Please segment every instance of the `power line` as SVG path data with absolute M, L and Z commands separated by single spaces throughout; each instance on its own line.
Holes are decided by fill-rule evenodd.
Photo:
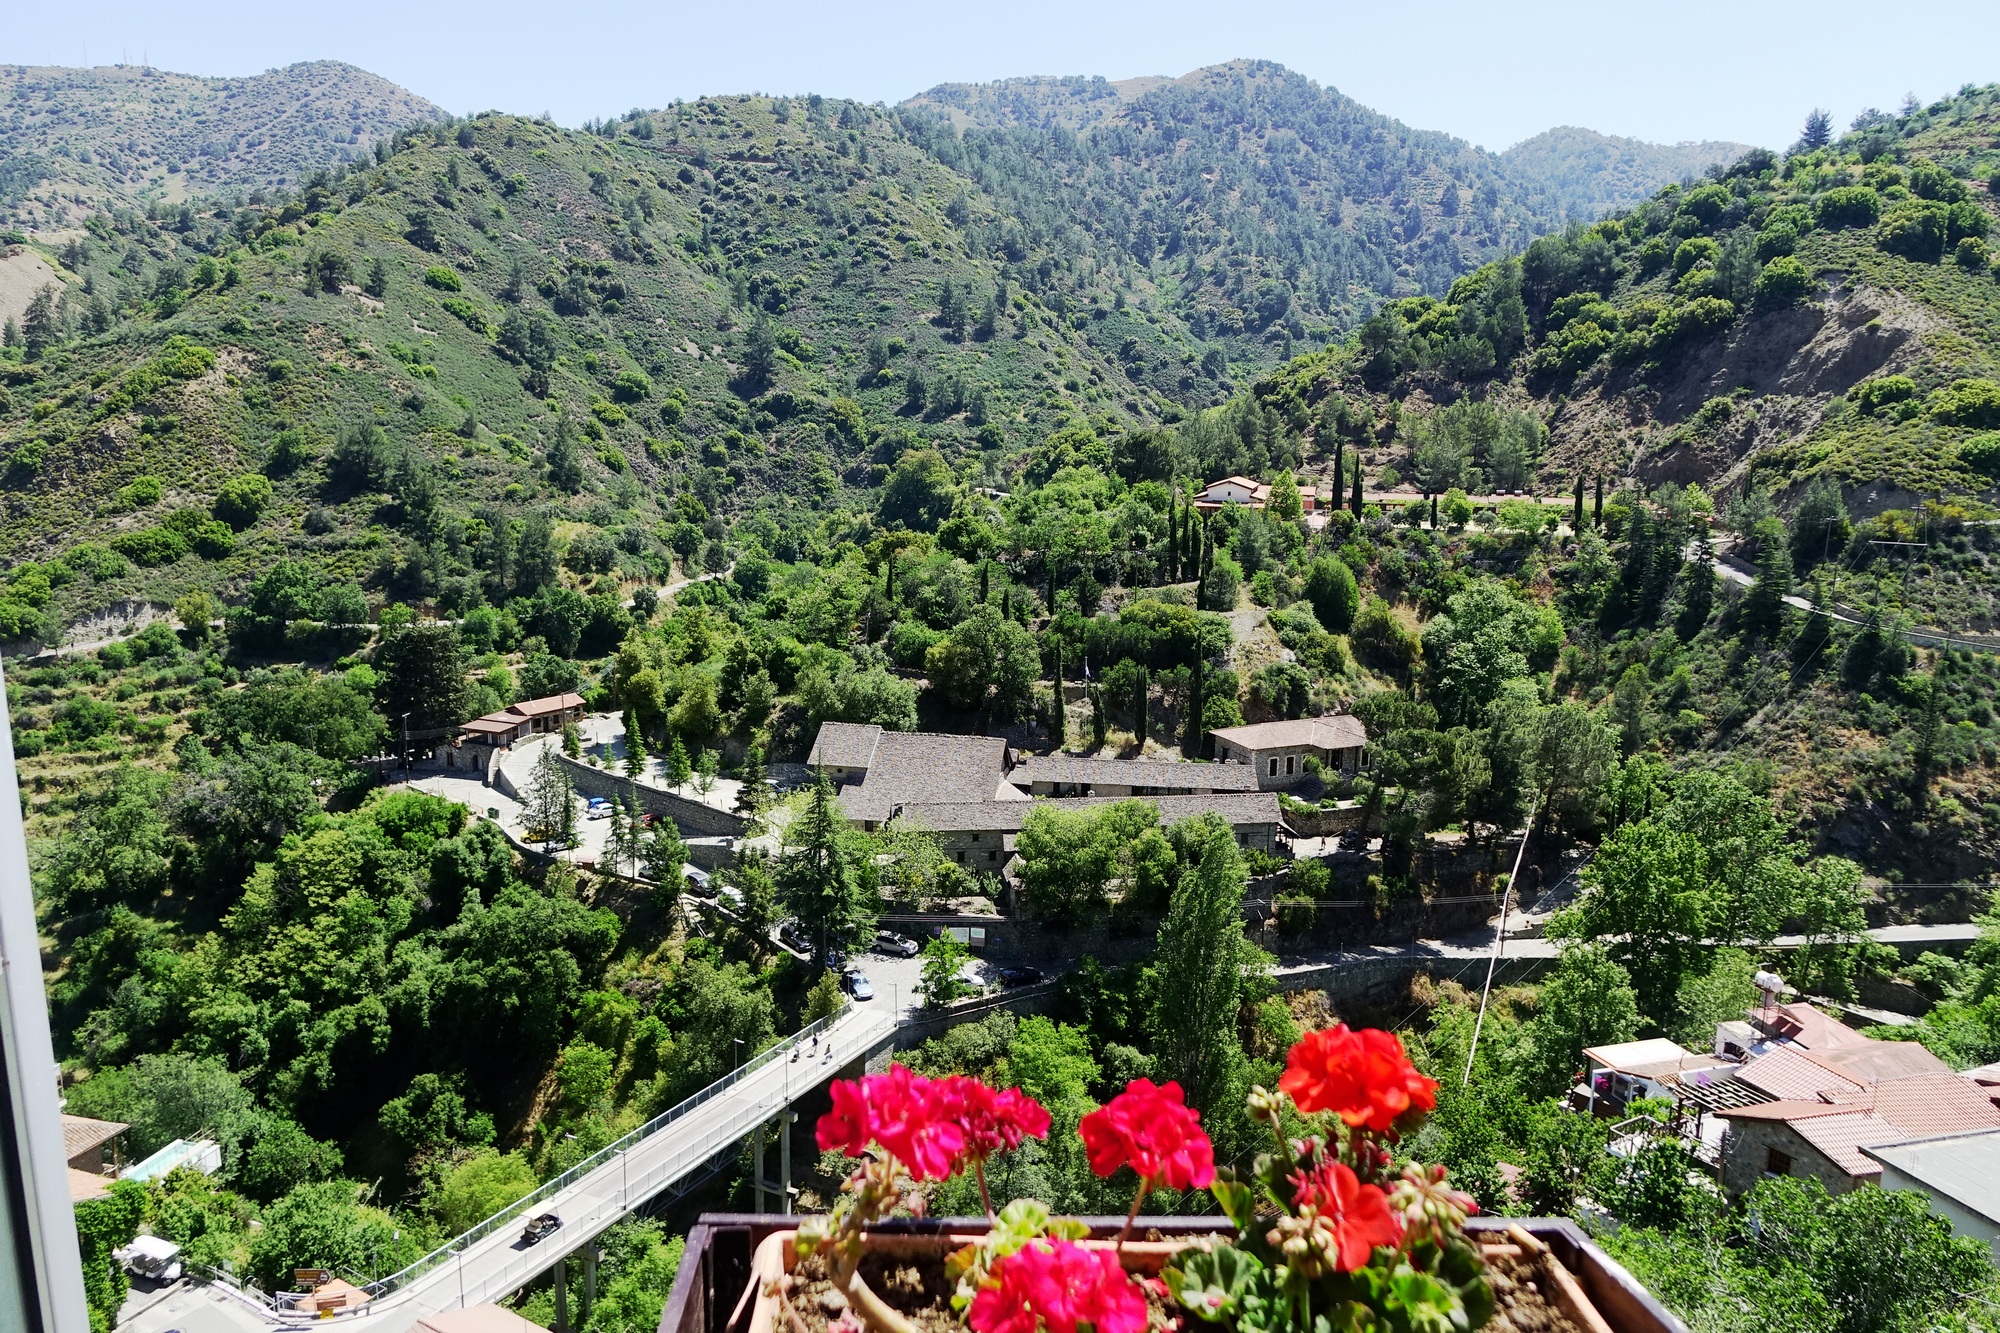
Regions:
M 1495 972 L 1504 944 L 1513 888 L 1517 879 L 1535 818 L 1537 801 L 1532 801 L 1513 867 L 1503 897 L 1501 913 L 1496 926 L 1494 944 L 1475 1022 L 1475 1027 L 1469 1047 L 1462 1085 L 1468 1085 Z

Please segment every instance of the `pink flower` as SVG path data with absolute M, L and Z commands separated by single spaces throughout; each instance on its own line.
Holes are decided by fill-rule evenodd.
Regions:
M 1094 1333 L 1144 1333 L 1149 1313 L 1142 1291 L 1124 1274 L 1114 1251 L 1088 1249 L 1065 1240 L 1033 1242 L 994 1264 L 988 1283 L 974 1297 L 967 1317 L 975 1333 L 1036 1333 L 1038 1321 L 1051 1333 L 1076 1333 L 1079 1324 L 1089 1323 Z
M 1164 1185 L 1178 1189 L 1207 1187 L 1215 1176 L 1212 1143 L 1199 1124 L 1199 1112 L 1185 1105 L 1183 1093 L 1177 1082 L 1156 1085 L 1144 1078 L 1131 1081 L 1125 1092 L 1082 1118 L 1079 1127 L 1094 1173 L 1106 1178 L 1123 1166 L 1130 1165 L 1149 1187 Z
M 968 1162 L 983 1162 L 995 1152 L 1017 1148 L 1026 1137 L 1046 1138 L 1051 1123 L 1049 1113 L 1038 1103 L 1017 1089 L 995 1090 L 979 1080 L 960 1075 L 951 1075 L 932 1084 L 933 1115 L 957 1125 L 964 1137 L 963 1158 Z
M 1278 1086 L 1306 1114 L 1335 1111 L 1348 1126 L 1365 1126 L 1378 1132 L 1388 1131 L 1411 1107 L 1426 1112 L 1434 1108 L 1437 1083 L 1417 1071 L 1395 1034 L 1375 1029 L 1353 1031 L 1343 1024 L 1305 1034 L 1292 1048 Z
M 931 1081 L 898 1064 L 885 1073 L 867 1076 L 858 1081 L 838 1080 L 831 1087 L 833 1106 L 816 1125 L 816 1140 L 823 1151 L 838 1148 L 849 1156 L 859 1156 L 872 1140 L 897 1159 L 916 1181 L 939 1180 L 948 1177 L 965 1144 L 964 1132 L 955 1122 L 939 1116 L 940 1105 Z

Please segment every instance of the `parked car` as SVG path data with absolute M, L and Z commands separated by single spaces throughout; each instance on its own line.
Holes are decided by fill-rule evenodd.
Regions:
M 170 1284 L 179 1280 L 183 1271 L 179 1247 L 166 1239 L 150 1235 L 135 1236 L 129 1246 L 115 1252 L 114 1256 L 131 1275 L 162 1285 Z
M 920 951 L 920 947 L 915 940 L 892 931 L 884 930 L 876 932 L 875 947 L 878 952 L 906 958 L 916 956 Z
M 607 818 L 611 815 L 612 809 L 611 803 L 603 798 L 592 798 L 588 803 L 586 809 L 586 818 L 592 820 Z
M 689 863 L 684 863 L 682 867 L 682 875 L 688 890 L 698 896 L 712 898 L 716 896 L 717 888 L 709 873 Z
M 787 920 L 778 925 L 778 940 L 787 947 L 794 950 L 803 951 L 810 948 L 810 944 L 794 920 Z
M 857 969 L 851 969 L 844 974 L 843 980 L 845 988 L 854 1000 L 865 1002 L 873 999 L 876 993 L 871 981 L 865 974 Z
M 522 1234 L 522 1243 L 531 1247 L 551 1235 L 563 1225 L 559 1216 L 553 1213 L 546 1213 L 535 1217 L 528 1222 Z
M 1002 989 L 1012 989 L 1041 983 L 1048 978 L 1042 970 L 1031 967 L 1004 967 L 996 970 Z

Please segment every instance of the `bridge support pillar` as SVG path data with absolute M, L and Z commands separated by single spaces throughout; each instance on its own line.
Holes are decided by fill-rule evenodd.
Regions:
M 596 1294 L 599 1251 L 594 1242 L 585 1246 L 580 1253 L 583 1270 L 583 1295 L 578 1322 L 587 1324 L 590 1318 Z
M 766 1211 L 765 1204 L 766 1183 L 764 1178 L 765 1158 L 765 1125 L 760 1122 L 753 1131 L 751 1172 L 754 1194 L 754 1212 L 761 1215 Z
M 797 1113 L 788 1109 L 781 1113 L 779 1120 L 780 1160 L 779 1199 L 779 1213 L 786 1215 L 792 1214 L 792 1129 L 797 1120 Z
M 554 1316 L 553 1333 L 570 1333 L 568 1317 L 565 1278 L 567 1256 L 557 1261 L 552 1271 Z

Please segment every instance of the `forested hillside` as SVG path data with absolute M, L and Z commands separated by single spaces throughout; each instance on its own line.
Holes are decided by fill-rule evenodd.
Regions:
M 771 937 L 789 915 L 807 938 L 865 948 L 879 916 L 989 898 L 1064 952 L 1055 1015 L 961 1027 L 915 1060 L 1029 1083 L 1067 1125 L 1135 1076 L 1184 1079 L 1226 1157 L 1244 1146 L 1243 1095 L 1326 1003 L 1270 995 L 1244 926 L 1301 958 L 1326 955 L 1319 914 L 1362 904 L 1382 922 L 1496 893 L 1525 831 L 1521 891 L 1581 887 L 1547 929 L 1565 954 L 1539 992 L 1498 996 L 1475 1084 L 1446 1091 L 1423 1145 L 1490 1209 L 1608 1210 L 1671 1304 L 1725 1326 L 1839 1296 L 1848 1248 L 1819 1244 L 1769 1282 L 1746 1266 L 1752 1222 L 1699 1185 L 1670 1133 L 1631 1166 L 1555 1103 L 1591 1043 L 1664 1033 L 1695 1044 L 1745 1007 L 1776 935 L 1805 937 L 1781 965 L 1801 990 L 1838 1000 L 1892 979 L 1936 1008 L 1905 1031 L 1960 1068 L 2000 1057 L 1992 930 L 1967 962 L 1872 946 L 1869 923 L 1968 921 L 1987 904 L 2000 837 L 2000 657 L 1911 643 L 1912 622 L 1989 627 L 2000 576 L 1989 477 L 2000 470 L 1999 290 L 1987 258 L 1996 88 L 1742 158 L 1606 219 L 1505 248 L 1535 225 L 1471 151 L 1359 117 L 1315 147 L 1270 115 L 1307 90 L 1267 65 L 1136 92 L 1087 130 L 955 127 L 934 108 L 875 109 L 826 99 L 712 98 L 571 131 L 499 113 L 420 126 L 262 203 L 103 213 L 44 254 L 60 274 L 0 351 L 1 637 L 33 641 L 125 598 L 172 610 L 164 624 L 6 673 L 69 1109 L 131 1123 L 135 1148 L 198 1132 L 222 1141 L 223 1169 L 145 1187 L 152 1224 L 199 1259 L 269 1285 L 313 1263 L 377 1273 L 448 1237 L 839 1001 L 838 978 Z M 1216 815 L 1167 826 L 1145 800 L 1026 813 L 1006 888 L 912 823 L 851 827 L 827 786 L 770 789 L 827 721 L 995 735 L 1035 753 L 1208 758 L 1213 729 L 1342 710 L 1368 727 L 1360 773 L 1308 769 L 1286 817 L 1361 819 L 1360 835 L 1324 857 L 1245 852 Z M 756 833 L 725 872 L 727 918 L 678 895 L 686 849 L 670 821 L 617 824 L 593 870 L 546 864 L 466 806 L 379 779 L 402 729 L 442 731 L 509 702 L 572 690 L 623 724 L 624 750 L 574 754 L 677 786 L 729 772 Z M 652 1329 L 674 1252 L 644 1225 L 620 1233 L 596 1331 Z M 1109 1199 L 1083 1165 L 1028 1148 L 998 1184 L 1085 1209 Z M 1450 986 L 1417 990 L 1427 1068 L 1459 1070 L 1470 1008 Z M 1983 1257 L 1945 1286 L 1871 1273 L 1872 1309 L 1919 1311 L 1993 1279 Z M 537 842 L 572 837 L 569 781 L 552 758 L 532 795 Z M 1285 191 L 1326 204 L 1351 170 L 1370 202 L 1340 196 L 1341 230 L 1288 230 Z M 1214 181 L 1176 176 L 1166 131 L 1236 151 Z M 1202 484 L 1238 472 L 1272 484 L 1267 507 L 1197 508 Z M 1938 1252 L 1941 1237 L 1862 1202 L 1836 1214 Z M 1113 970 L 1063 941 L 1152 939 L 1153 958 Z M 962 948 L 937 939 L 925 999 L 957 994 Z M 1788 1195 L 1757 1215 L 1805 1228 L 1825 1207 Z M 1330 337 L 1282 363 L 1290 317 Z M 1260 331 L 1228 324 L 1261 291 L 1275 314 Z M 1379 209 L 1435 186 L 1407 227 Z
M 1662 185 L 1703 175 L 1710 167 L 1729 164 L 1750 150 L 1750 145 L 1731 142 L 1707 141 L 1661 145 L 1564 125 L 1538 134 L 1501 152 L 1500 161 L 1510 178 L 1537 184 L 1553 202 L 1575 220 L 1591 221 L 1611 210 L 1638 204 Z
M 417 121 L 440 116 L 439 108 L 379 77 L 339 62 L 320 60 L 240 78 L 202 78 L 125 64 L 87 69 L 0 65 L 0 228 L 54 229 L 79 223 L 96 211 L 295 185 L 314 170 L 365 157 L 373 142 Z

